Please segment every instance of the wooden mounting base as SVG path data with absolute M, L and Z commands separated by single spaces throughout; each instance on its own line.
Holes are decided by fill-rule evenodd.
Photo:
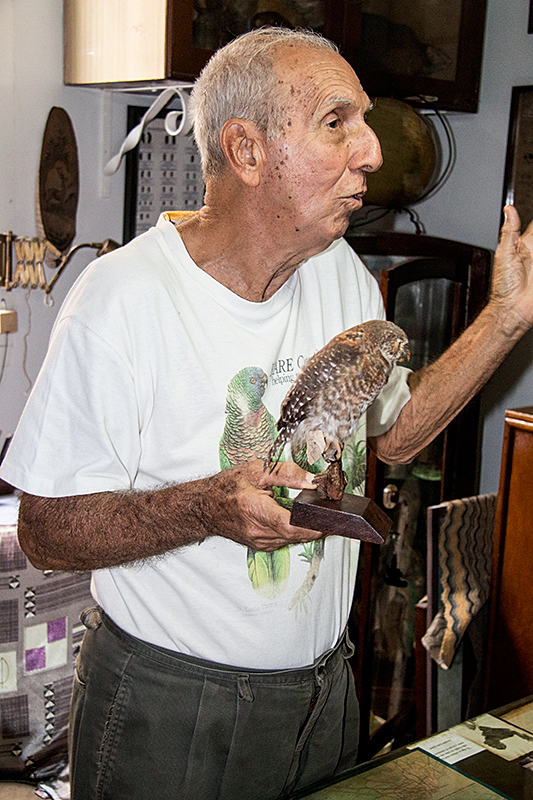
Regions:
M 320 498 L 315 490 L 303 490 L 294 500 L 291 516 L 291 524 L 316 530 L 322 531 L 326 534 L 340 535 L 371 542 L 379 544 L 383 544 L 392 526 L 392 521 L 379 507 L 374 501 L 369 498 L 345 493 L 340 501 L 332 501 Z

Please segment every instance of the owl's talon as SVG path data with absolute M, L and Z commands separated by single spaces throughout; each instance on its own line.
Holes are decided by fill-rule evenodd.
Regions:
M 343 496 L 345 488 L 347 484 L 347 478 L 345 472 L 343 471 L 341 461 L 335 461 L 330 463 L 326 470 L 313 478 L 313 484 L 317 485 L 319 494 L 329 500 L 341 500 Z
M 343 447 L 341 443 L 337 441 L 333 441 L 329 440 L 327 443 L 327 447 L 324 449 L 323 454 L 324 459 L 329 463 L 333 463 L 341 459 Z

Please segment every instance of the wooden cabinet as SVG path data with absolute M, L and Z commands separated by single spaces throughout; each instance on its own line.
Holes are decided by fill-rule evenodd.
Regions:
M 490 619 L 485 704 L 486 709 L 514 701 L 533 692 L 533 493 L 531 487 L 533 472 L 533 406 L 506 411 L 497 511 L 496 516 L 491 587 L 491 615 Z
M 374 96 L 395 97 L 416 104 L 463 111 L 476 111 L 479 92 L 486 0 L 463 0 L 450 4 L 397 3 L 350 0 L 64 0 L 64 81 L 68 84 L 125 86 L 194 80 L 212 53 L 239 34 L 263 25 L 281 24 L 294 28 L 309 28 L 321 33 L 338 45 L 342 54 L 354 67 L 367 91 Z
M 238 35 L 269 20 L 268 12 L 261 11 L 270 4 L 238 1 L 208 3 L 196 0 L 84 0 L 64 0 L 64 83 L 69 84 L 102 85 L 128 85 L 141 83 L 187 81 L 194 80 L 214 51 Z M 321 2 L 286 3 L 289 25 L 316 29 L 341 45 L 348 36 L 350 28 L 344 25 L 348 3 L 325 0 Z M 272 3 L 272 8 L 279 8 L 283 3 Z
M 85 84 L 94 85 L 114 83 L 128 83 L 140 81 L 156 81 L 166 78 L 168 69 L 166 39 L 169 26 L 167 0 L 152 0 L 148 3 L 137 0 L 64 0 L 63 8 L 64 48 L 64 84 Z

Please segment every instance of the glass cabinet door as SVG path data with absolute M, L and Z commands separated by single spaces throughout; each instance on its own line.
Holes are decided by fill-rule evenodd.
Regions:
M 394 523 L 386 543 L 380 548 L 375 593 L 375 606 L 373 624 L 374 661 L 371 709 L 373 722 L 379 724 L 394 717 L 404 708 L 414 703 L 415 679 L 414 626 L 415 606 L 426 593 L 426 508 L 441 501 L 445 435 L 441 434 L 408 465 L 382 465 L 383 505 Z M 455 311 L 461 286 L 451 279 L 426 277 L 397 287 L 388 315 L 407 333 L 411 353 L 410 368 L 416 372 L 434 361 L 449 345 L 453 339 Z
M 396 747 L 416 739 L 415 701 L 418 693 L 426 690 L 415 682 L 415 608 L 426 593 L 426 509 L 443 501 L 476 493 L 476 479 L 478 408 L 475 401 L 409 464 L 385 465 L 370 453 L 366 494 L 373 498 L 393 520 L 392 529 L 384 545 L 363 545 L 351 623 L 352 638 L 358 643 L 353 663 L 361 709 L 361 760 L 371 757 L 385 745 Z M 400 326 L 408 336 L 412 360 L 407 366 L 416 372 L 438 358 L 484 305 L 490 270 L 491 253 L 465 245 L 431 237 L 392 233 L 374 236 L 348 236 L 348 241 L 380 283 L 388 318 Z
M 193 35 L 193 47 L 215 50 L 227 43 L 235 37 L 252 29 L 271 25 L 292 28 L 310 28 L 322 32 L 324 28 L 326 12 L 326 0 L 294 0 L 271 2 L 256 0 L 194 0 Z

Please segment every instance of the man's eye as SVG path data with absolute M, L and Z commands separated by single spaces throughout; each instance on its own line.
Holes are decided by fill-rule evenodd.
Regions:
M 332 128 L 336 128 L 340 124 L 340 120 L 337 116 L 326 123 L 328 127 Z

